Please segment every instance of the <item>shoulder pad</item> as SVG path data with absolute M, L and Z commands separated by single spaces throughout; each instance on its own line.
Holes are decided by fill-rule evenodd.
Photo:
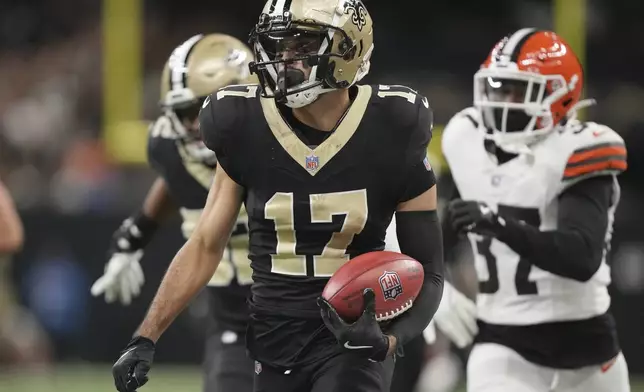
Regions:
M 395 117 L 395 123 L 403 127 L 415 127 L 418 122 L 419 117 L 422 117 L 425 113 L 432 118 L 431 111 L 427 98 L 413 89 L 402 85 L 372 85 L 374 100 L 382 114 Z
M 168 133 L 167 129 L 173 129 L 170 127 L 165 129 L 166 123 L 157 121 L 151 125 L 147 145 L 147 157 L 148 163 L 154 170 L 160 174 L 164 173 L 168 167 L 174 165 L 178 158 L 180 161 L 176 140 L 176 135 Z
M 372 101 L 376 107 L 378 116 L 384 116 L 383 120 L 388 123 L 395 124 L 395 130 L 400 133 L 401 140 L 407 140 L 405 154 L 408 166 L 422 162 L 427 157 L 427 149 L 432 137 L 433 123 L 433 113 L 429 105 L 428 99 L 409 87 L 398 85 L 371 85 L 373 97 Z
M 480 112 L 476 109 L 472 107 L 468 107 L 454 115 L 443 129 L 441 142 L 442 146 L 443 154 L 447 157 L 453 149 L 465 140 L 474 140 L 471 136 L 475 133 L 481 132 L 479 129 L 481 125 L 482 121 L 480 117 Z
M 215 153 L 218 163 L 234 181 L 241 184 L 243 176 L 239 168 L 239 160 L 235 160 L 235 157 L 242 157 L 244 152 L 239 152 L 240 142 L 247 138 L 243 134 L 248 127 L 246 122 L 250 120 L 252 109 L 251 104 L 258 104 L 258 85 L 254 84 L 248 85 L 233 85 L 224 87 L 207 97 L 203 104 L 199 115 L 200 131 L 203 140 L 206 146 Z
M 148 128 L 147 153 L 148 162 L 157 172 L 168 158 L 168 154 L 176 154 L 176 141 L 178 134 L 172 124 L 172 119 L 164 115 L 157 118 Z
M 206 145 L 213 150 L 217 140 L 225 139 L 230 137 L 229 133 L 242 128 L 241 123 L 245 117 L 246 107 L 250 100 L 257 98 L 258 94 L 258 85 L 254 84 L 248 84 L 246 85 L 231 85 L 221 88 L 214 93 L 207 97 L 202 106 L 200 114 L 200 131 Z
M 611 174 L 615 175 L 619 174 L 627 169 L 627 151 L 622 137 L 609 127 L 592 122 L 576 123 L 566 127 L 560 140 L 566 159 L 565 165 L 562 176 L 562 181 L 567 187 L 586 178 L 601 175 Z
M 172 119 L 165 115 L 160 115 L 155 121 L 151 123 L 148 129 L 148 138 L 151 139 L 155 138 L 170 139 L 176 139 L 178 135 L 172 123 Z

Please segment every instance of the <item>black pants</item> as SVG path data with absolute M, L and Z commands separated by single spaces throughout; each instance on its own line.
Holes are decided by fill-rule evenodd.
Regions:
M 255 392 L 388 392 L 393 372 L 394 361 L 390 358 L 380 363 L 372 362 L 349 353 L 343 353 L 322 361 L 316 362 L 294 370 L 273 368 L 256 362 L 255 367 Z
M 204 392 L 251 392 L 253 388 L 254 362 L 247 355 L 244 334 L 230 331 L 214 331 L 209 334 L 206 343 L 206 350 L 203 363 L 204 373 Z
M 407 343 L 404 347 L 404 357 L 397 357 L 390 392 L 413 392 L 418 381 L 424 362 L 424 355 L 426 344 L 424 337 L 422 335 Z

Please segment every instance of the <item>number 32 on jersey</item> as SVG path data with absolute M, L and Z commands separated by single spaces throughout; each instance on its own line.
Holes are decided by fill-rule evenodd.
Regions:
M 476 250 L 485 260 L 489 276 L 487 280 L 483 281 L 479 281 L 479 292 L 483 294 L 495 294 L 499 289 L 499 281 L 498 262 L 496 257 L 491 250 L 492 239 L 489 237 L 484 237 L 476 241 Z M 538 288 L 536 283 L 529 280 L 529 277 L 532 267 L 529 261 L 523 258 L 519 258 L 514 279 L 514 285 L 518 295 L 538 295 Z M 541 221 L 538 209 L 518 207 L 502 205 L 498 205 L 498 214 L 503 217 L 511 217 L 536 227 L 540 227 Z
M 332 223 L 333 216 L 339 215 L 345 218 L 339 231 L 333 233 L 320 254 L 313 256 L 312 272 L 307 267 L 306 256 L 296 253 L 296 233 L 294 207 L 294 193 L 283 193 L 279 192 L 272 196 L 265 205 L 264 214 L 266 219 L 274 221 L 277 240 L 276 252 L 270 256 L 272 260 L 271 272 L 279 274 L 302 276 L 329 277 L 343 264 L 350 258 L 346 251 L 354 237 L 363 230 L 367 221 L 368 214 L 367 193 L 365 189 L 351 191 L 308 195 L 311 217 L 311 224 L 322 223 Z

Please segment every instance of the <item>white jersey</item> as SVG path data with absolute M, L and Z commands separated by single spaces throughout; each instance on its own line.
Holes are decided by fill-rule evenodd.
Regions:
M 600 175 L 616 175 L 625 169 L 625 150 L 622 138 L 610 128 L 596 123 L 572 122 L 561 131 L 556 130 L 531 147 L 531 151 L 500 165 L 496 164 L 496 157 L 488 153 L 484 146 L 485 131 L 481 128 L 480 112 L 473 108 L 467 108 L 453 117 L 443 131 L 442 148 L 462 200 L 475 200 L 487 203 L 494 211 L 522 220 L 545 231 L 557 229 L 558 196 L 571 185 L 589 177 Z M 513 325 L 530 325 L 548 322 L 586 319 L 606 313 L 611 301 L 606 287 L 610 282 L 610 270 L 604 259 L 611 237 L 613 217 L 619 197 L 619 187 L 615 179 L 614 199 L 609 215 L 604 258 L 599 269 L 588 282 L 579 282 L 552 274 L 532 265 L 499 240 L 468 233 L 474 254 L 476 272 L 480 282 L 477 303 L 478 318 L 490 324 Z

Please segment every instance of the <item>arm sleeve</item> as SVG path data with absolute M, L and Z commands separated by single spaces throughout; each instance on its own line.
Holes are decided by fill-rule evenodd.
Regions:
M 443 245 L 445 257 L 445 261 L 448 262 L 453 261 L 452 254 L 457 245 L 459 244 L 460 240 L 458 233 L 454 230 L 450 223 L 447 206 L 451 200 L 460 198 L 460 194 L 456 185 L 451 175 L 449 174 L 441 175 L 439 190 L 439 192 L 443 192 L 444 207 L 442 209 L 444 215 L 441 221 L 441 226 L 443 238 Z
M 537 228 L 513 219 L 506 219 L 506 225 L 501 229 L 497 238 L 534 265 L 544 270 L 560 276 L 582 282 L 587 281 L 595 274 L 601 264 L 605 247 L 606 235 L 609 223 L 609 210 L 613 204 L 614 178 L 611 174 L 584 180 L 568 188 L 559 198 L 557 229 L 550 231 L 541 231 Z
M 424 279 L 422 287 L 412 307 L 397 319 L 393 320 L 388 332 L 396 337 L 398 349 L 423 332 L 433 317 L 440 303 L 443 291 L 444 273 L 442 239 L 440 224 L 436 211 L 403 211 L 396 213 L 397 234 L 402 252 L 422 263 L 424 270 Z
M 401 195 L 399 202 L 408 201 L 418 196 L 436 184 L 436 179 L 427 156 L 427 149 L 432 136 L 433 120 L 433 114 L 427 103 L 426 98 L 422 97 L 421 101 L 418 105 L 417 121 L 413 127 L 405 154 L 404 174 L 405 178 Z

